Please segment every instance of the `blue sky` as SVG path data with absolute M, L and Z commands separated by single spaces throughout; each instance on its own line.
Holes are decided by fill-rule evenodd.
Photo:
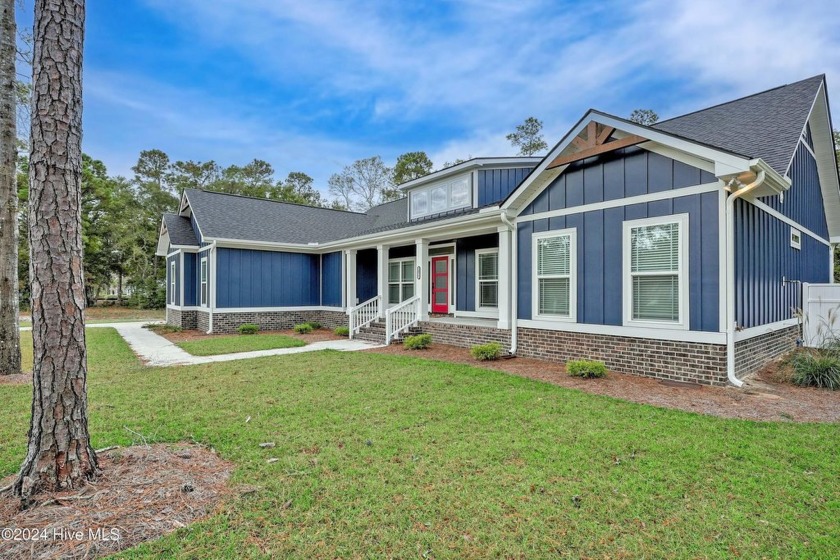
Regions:
M 244 163 L 256 157 L 271 162 L 281 176 L 292 170 L 308 172 L 325 191 L 328 176 L 356 159 L 380 154 L 389 164 L 403 151 L 426 150 L 437 166 L 460 157 L 514 154 L 503 136 L 531 114 L 544 121 L 547 142 L 555 143 L 590 106 L 625 117 L 636 107 L 653 108 L 664 118 L 824 72 L 832 94 L 840 88 L 840 13 L 833 1 L 644 0 L 635 2 L 468 1 L 458 2 L 358 2 L 354 0 L 88 0 L 85 70 L 84 150 L 104 162 L 112 173 L 128 175 L 141 149 L 160 148 L 174 159 L 215 160 L 221 164 Z M 31 21 L 31 0 L 19 15 L 21 25 Z

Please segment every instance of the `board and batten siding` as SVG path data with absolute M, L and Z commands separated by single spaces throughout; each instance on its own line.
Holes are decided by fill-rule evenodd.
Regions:
M 184 268 L 183 272 L 184 294 L 184 301 L 181 305 L 188 306 L 194 306 L 198 304 L 196 300 L 197 288 L 197 257 L 196 253 L 184 253 Z
M 813 156 L 801 142 L 798 147 L 789 170 L 791 185 L 782 198 L 778 196 L 760 198 L 761 201 L 780 213 L 796 222 L 824 239 L 828 239 L 828 229 L 825 217 L 825 210 L 819 177 L 817 163 Z
M 357 303 L 362 303 L 376 296 L 378 292 L 377 287 L 377 258 L 378 254 L 376 249 L 366 249 L 357 251 L 356 272 L 356 291 Z M 349 302 L 350 307 L 356 304 L 353 302 Z
M 689 330 L 718 332 L 720 327 L 720 256 L 719 252 L 720 218 L 720 200 L 718 192 L 710 192 L 546 218 L 518 223 L 516 237 L 518 261 L 517 316 L 522 320 L 532 319 L 532 233 L 575 228 L 577 233 L 577 322 L 596 325 L 622 326 L 623 322 L 623 225 L 624 221 L 688 213 L 689 269 L 688 274 Z M 658 154 L 634 147 L 620 150 L 573 164 L 538 195 L 524 211 L 525 215 L 569 208 L 716 182 L 716 178 L 710 173 Z
M 498 248 L 498 233 L 485 235 L 456 239 L 456 311 L 467 311 L 471 312 L 476 310 L 476 304 L 475 251 L 479 249 Z
M 320 306 L 320 256 L 311 254 L 224 248 L 216 248 L 217 253 L 216 290 L 216 308 L 278 307 Z
M 515 190 L 530 173 L 534 167 L 524 167 L 522 168 L 498 169 L 478 170 L 477 180 L 478 207 L 482 207 L 503 201 L 509 194 Z
M 321 258 L 321 306 L 342 307 L 342 256 L 341 252 L 324 253 Z

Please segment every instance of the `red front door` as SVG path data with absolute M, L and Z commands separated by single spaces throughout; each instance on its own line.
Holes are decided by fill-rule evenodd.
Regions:
M 431 280 L 432 290 L 431 309 L 433 313 L 448 313 L 449 293 L 449 256 L 432 257 L 431 262 L 432 277 Z

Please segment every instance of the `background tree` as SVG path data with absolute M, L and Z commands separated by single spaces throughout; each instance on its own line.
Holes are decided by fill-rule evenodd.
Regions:
M 17 180 L 16 85 L 16 30 L 14 0 L 0 0 L 0 375 L 17 374 L 21 371 L 20 337 L 18 319 L 19 304 L 18 283 L 18 206 Z
M 512 146 L 519 149 L 519 156 L 531 156 L 545 150 L 548 146 L 543 137 L 541 131 L 543 127 L 543 122 L 534 117 L 528 117 L 523 123 L 517 126 L 515 131 L 507 135 L 506 139 L 510 142 Z
M 281 201 L 312 206 L 323 206 L 323 203 L 320 192 L 314 188 L 314 181 L 310 176 L 302 172 L 290 172 L 284 182 L 279 182 L 275 191 L 275 199 Z
M 276 183 L 274 179 L 274 170 L 270 163 L 257 159 L 243 166 L 232 165 L 224 169 L 219 180 L 211 184 L 209 188 L 216 191 L 260 198 L 274 198 L 276 194 Z
M 398 156 L 393 171 L 393 185 L 400 185 L 406 182 L 425 176 L 432 172 L 433 168 L 433 163 L 424 151 L 418 151 L 414 152 L 408 152 Z
M 364 211 L 392 197 L 392 170 L 384 164 L 380 156 L 374 156 L 369 158 L 358 160 L 343 169 L 341 173 L 333 174 L 328 181 L 330 194 L 338 198 L 345 207 L 352 210 Z
M 33 103 L 30 158 L 30 229 L 33 341 L 33 398 L 28 450 L 13 491 L 26 502 L 36 492 L 80 487 L 97 474 L 97 461 L 88 432 L 86 382 L 87 360 L 83 311 L 85 302 L 82 256 L 81 188 L 82 162 L 81 146 L 82 128 L 82 66 L 85 8 L 83 0 L 36 0 L 34 22 Z
M 221 179 L 221 168 L 215 161 L 199 162 L 189 160 L 187 161 L 177 161 L 170 166 L 167 179 L 175 193 L 180 197 L 185 189 L 203 189 L 208 188 Z
M 646 126 L 649 126 L 655 123 L 659 120 L 658 114 L 654 111 L 650 109 L 634 109 L 629 117 L 629 121 Z

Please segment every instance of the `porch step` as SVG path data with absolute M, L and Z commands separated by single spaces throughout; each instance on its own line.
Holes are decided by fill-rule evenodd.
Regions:
M 365 327 L 361 328 L 354 338 L 363 341 L 383 344 L 386 337 L 386 324 L 383 322 L 373 322 Z M 400 333 L 392 340 L 391 344 L 396 344 L 401 343 L 403 337 L 423 333 L 419 327 L 415 326 L 410 328 L 405 332 Z

